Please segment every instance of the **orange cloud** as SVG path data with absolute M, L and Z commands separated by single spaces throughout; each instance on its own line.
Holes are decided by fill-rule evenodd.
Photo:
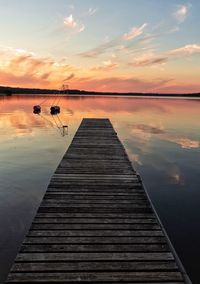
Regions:
M 74 76 L 71 76 L 71 71 L 77 70 L 63 61 L 61 62 L 56 61 L 51 58 L 42 58 L 38 57 L 32 53 L 24 51 L 21 51 L 9 48 L 8 50 L 0 54 L 1 65 L 0 66 L 0 84 L 7 85 L 29 87 L 54 88 L 59 86 L 64 79 L 68 78 L 68 80 L 73 79 Z

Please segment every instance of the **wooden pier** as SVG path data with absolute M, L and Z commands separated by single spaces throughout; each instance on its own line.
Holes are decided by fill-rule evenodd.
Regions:
M 144 188 L 140 178 L 135 172 L 121 143 L 118 138 L 116 133 L 108 119 L 83 119 L 81 124 L 70 146 L 54 174 L 31 226 L 17 256 L 7 279 L 7 283 L 83 283 L 110 283 L 114 284 L 125 283 L 139 283 L 176 284 L 191 283 L 180 262 L 172 246 Z

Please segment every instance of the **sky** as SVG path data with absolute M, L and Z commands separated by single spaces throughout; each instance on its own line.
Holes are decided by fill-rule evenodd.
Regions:
M 200 1 L 196 0 L 190 1 L 170 0 L 166 1 L 160 0 L 45 0 L 41 1 L 27 0 L 0 0 L 0 85 L 20 87 L 47 88 L 59 88 L 63 85 L 72 89 L 90 90 L 107 92 L 149 92 L 172 93 L 185 93 L 200 92 L 200 23 L 199 19 Z

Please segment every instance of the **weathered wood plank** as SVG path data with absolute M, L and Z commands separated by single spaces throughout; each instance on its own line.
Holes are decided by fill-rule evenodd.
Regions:
M 32 245 L 28 244 L 24 244 L 21 248 L 21 253 L 36 252 L 45 252 L 43 253 L 49 252 L 53 253 L 60 252 L 64 253 L 65 252 L 101 252 L 99 253 L 106 252 L 169 252 L 169 246 L 166 244 L 112 244 L 36 244 Z
M 94 207 L 95 207 L 99 205 L 103 207 L 107 207 L 117 208 L 115 207 L 121 208 L 125 205 L 132 207 L 137 208 L 144 207 L 149 205 L 149 203 L 147 200 L 141 199 L 128 200 L 126 199 L 119 200 L 119 199 L 114 200 L 110 199 L 111 200 L 104 200 L 106 201 L 96 199 L 96 200 L 91 199 L 87 199 L 83 200 L 84 199 L 81 199 L 77 200 L 73 200 L 73 205 L 77 205 L 77 204 L 81 206 L 88 207 L 88 204 L 91 208 Z M 51 199 L 45 199 L 42 201 L 41 206 L 51 206 L 53 205 L 55 207 L 59 206 L 61 207 L 64 205 L 68 206 L 72 204 L 72 200 L 70 200 L 66 198 L 65 200 L 58 198 L 53 198 Z
M 104 218 L 73 218 L 59 217 L 55 217 L 57 218 L 52 217 L 38 218 L 38 216 L 36 216 L 33 222 L 33 224 L 43 224 L 41 223 L 49 224 L 47 223 L 55 224 L 63 223 L 70 224 L 110 224 L 114 225 L 119 224 L 123 225 L 124 224 L 158 224 L 157 220 L 155 218 L 139 219 L 130 219 L 132 218 L 124 219 L 113 218 L 108 219 Z
M 107 224 L 74 224 L 54 223 L 46 224 L 40 223 L 42 224 L 33 223 L 31 227 L 31 230 L 144 230 L 160 230 L 161 228 L 159 225 L 155 224 Z
M 81 252 L 59 253 L 52 253 L 48 252 L 42 253 L 36 252 L 38 253 L 21 253 L 21 252 L 17 255 L 16 260 L 17 262 L 34 261 L 85 261 L 83 260 L 92 261 L 109 261 L 113 260 L 118 261 L 126 260 L 132 261 L 136 260 L 137 261 L 156 261 L 160 260 L 162 261 L 173 260 L 174 258 L 171 252 L 153 252 L 149 253 L 149 252 L 145 253 L 141 252 L 121 252 L 123 253 L 117 252 L 89 252 L 85 253 Z
M 132 237 L 137 236 L 144 237 L 164 236 L 163 232 L 161 230 L 155 231 L 157 230 L 152 231 L 148 230 L 148 231 L 137 230 L 139 231 L 131 230 L 104 230 L 103 232 L 100 230 L 50 230 L 30 230 L 27 236 L 34 237 L 40 237 L 38 236 L 45 237 L 75 237 L 86 236 L 101 237 L 102 235 L 106 237 L 106 236 L 115 237 L 115 236 L 122 237 Z
M 149 282 L 156 281 L 179 281 L 183 280 L 181 273 L 177 272 L 164 272 L 161 271 L 157 272 L 117 272 L 111 273 L 113 272 L 89 272 L 91 273 L 82 272 L 74 273 L 76 272 L 60 273 L 42 273 L 38 272 L 34 273 L 11 273 L 8 280 L 14 280 L 18 279 L 24 281 L 30 281 L 34 280 L 38 281 L 41 277 L 45 281 L 64 281 L 67 283 L 72 281 L 76 281 L 80 282 L 81 281 L 88 282 L 92 283 L 102 281 L 123 281 L 133 281 L 131 282 L 138 281 L 151 281 Z
M 123 194 L 123 193 L 115 195 L 114 193 L 108 194 L 86 194 L 88 193 L 82 194 L 78 193 L 76 194 L 72 194 L 68 192 L 60 192 L 54 191 L 56 192 L 47 192 L 45 195 L 44 199 L 64 199 L 73 201 L 74 200 L 98 200 L 115 200 L 113 201 L 122 200 L 138 200 L 138 199 L 142 200 L 146 200 L 146 197 L 144 193 L 143 193 Z
M 115 272 L 124 271 L 161 271 L 159 270 L 166 271 L 178 271 L 178 267 L 174 261 L 163 261 L 145 262 L 144 260 L 141 266 L 141 262 L 134 261 L 129 261 L 117 262 L 113 261 L 109 262 L 108 261 L 104 262 L 89 262 L 51 262 L 47 264 L 45 263 L 33 263 L 35 262 L 30 263 L 26 262 L 26 263 L 21 262 L 15 263 L 12 268 L 12 272 L 39 272 L 41 271 L 46 272 L 46 271 L 53 272 L 51 271 L 60 272 L 65 272 L 69 271 L 73 272 L 82 271 L 92 271 L 90 270 L 99 271 L 117 271 Z
M 155 244 L 161 244 L 159 243 L 165 244 L 166 242 L 164 235 L 162 236 L 137 236 L 126 237 L 120 236 L 92 236 L 86 237 L 82 236 L 78 237 L 79 236 L 65 237 L 60 237 L 54 236 L 56 237 L 46 236 L 45 237 L 39 236 L 27 236 L 24 241 L 24 244 L 91 244 L 89 243 L 96 244 L 144 244 L 150 244 L 148 243 Z
M 100 218 L 101 220 L 104 219 L 108 218 L 113 220 L 120 219 L 129 219 L 131 220 L 137 218 L 143 219 L 150 218 L 156 218 L 154 214 L 152 213 L 144 213 L 146 212 L 140 213 L 128 213 L 130 214 L 123 213 L 123 214 L 119 212 L 115 213 L 101 213 L 103 214 L 95 213 L 60 213 L 57 212 L 53 213 L 38 213 L 37 212 L 36 217 L 43 218 L 55 217 L 61 218 L 59 217 L 66 218 Z

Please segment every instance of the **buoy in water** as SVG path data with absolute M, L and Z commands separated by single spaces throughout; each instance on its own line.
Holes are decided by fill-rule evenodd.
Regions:
M 56 114 L 60 113 L 60 107 L 58 106 L 51 106 L 50 110 L 51 114 Z
M 33 113 L 38 114 L 41 112 L 41 106 L 40 105 L 36 105 L 34 106 L 33 107 Z

